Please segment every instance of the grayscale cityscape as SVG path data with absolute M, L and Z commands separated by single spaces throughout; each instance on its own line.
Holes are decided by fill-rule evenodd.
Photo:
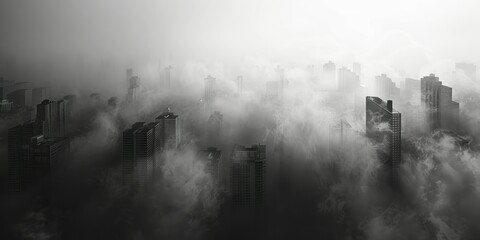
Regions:
M 0 239 L 176 239 L 330 239 L 363 240 L 398 239 L 441 240 L 480 239 L 480 75 L 476 70 L 480 60 L 480 14 L 480 4 L 472 0 L 407 0 L 401 1 L 359 0 L 321 1 L 261 0 L 254 1 L 188 0 L 83 0 L 4 0 L 0 5 Z

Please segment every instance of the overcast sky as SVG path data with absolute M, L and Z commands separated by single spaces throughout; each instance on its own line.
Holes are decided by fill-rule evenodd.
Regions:
M 274 0 L 237 1 L 213 0 L 139 0 L 135 1 L 115 0 L 84 0 L 80 1 L 64 0 L 5 0 L 0 2 L 0 27 L 1 31 L 0 52 L 4 55 L 33 58 L 46 56 L 69 55 L 86 57 L 145 58 L 175 57 L 229 60 L 250 56 L 258 56 L 285 61 L 295 59 L 300 65 L 329 58 L 339 61 L 379 62 L 391 65 L 395 68 L 413 72 L 419 71 L 420 65 L 434 64 L 438 61 L 466 61 L 476 63 L 480 62 L 480 52 L 477 46 L 480 41 L 480 35 L 477 31 L 480 27 L 480 3 L 473 0 L 440 1 L 430 0 L 408 0 L 396 1 L 374 0 L 355 1 L 349 0 L 324 1 Z

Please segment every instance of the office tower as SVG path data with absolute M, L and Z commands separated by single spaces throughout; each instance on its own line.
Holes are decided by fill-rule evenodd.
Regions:
M 213 77 L 209 75 L 204 79 L 204 99 L 207 104 L 208 104 L 212 103 L 215 99 L 216 97 L 216 79 Z
M 220 144 L 220 139 L 222 132 L 223 115 L 220 112 L 216 111 L 215 112 L 211 114 L 207 122 L 207 131 L 208 141 L 213 144 Z
M 235 82 L 237 94 L 240 95 L 242 95 L 243 89 L 243 76 L 239 75 L 241 76 L 237 76 L 237 78 Z
M 360 63 L 356 62 L 354 62 L 352 66 L 352 70 L 356 75 L 360 77 L 361 75 L 361 67 Z
M 342 119 L 338 122 L 337 122 L 329 127 L 329 149 L 338 148 L 341 150 L 345 150 L 353 141 L 354 137 L 356 133 L 349 122 L 347 120 Z
M 286 85 L 287 87 L 287 82 L 285 76 L 284 69 L 282 67 L 278 66 L 277 66 L 276 70 L 279 80 L 279 95 L 281 99 L 283 99 L 285 91 Z
M 123 132 L 122 152 L 123 157 L 122 162 L 122 175 L 124 183 L 138 188 L 143 189 L 154 176 L 155 168 L 157 166 L 160 149 L 161 138 L 159 123 L 154 122 L 146 124 L 143 122 L 134 123 L 131 128 Z
M 132 68 L 128 68 L 126 71 L 126 80 L 127 86 L 130 86 L 130 80 L 133 76 L 133 70 Z
M 139 89 L 140 85 L 140 80 L 138 76 L 132 76 L 129 80 L 128 90 L 127 95 L 127 101 L 128 103 L 132 103 L 135 102 L 138 96 Z
M 392 80 L 385 74 L 381 74 L 380 76 L 376 76 L 375 79 L 375 94 L 379 97 L 385 99 L 398 99 L 400 92 L 400 90 Z
M 219 168 L 221 160 L 222 155 L 220 150 L 214 147 L 209 147 L 205 150 L 201 150 L 198 154 L 201 160 L 205 161 L 205 168 L 206 172 L 210 175 L 215 182 L 219 181 L 220 172 L 220 168 Z
M 42 87 L 40 87 L 32 89 L 32 105 L 35 106 L 40 103 L 44 100 L 47 99 L 47 92 L 46 88 Z
M 467 63 L 461 63 L 461 62 L 455 64 L 455 72 L 458 74 L 462 73 L 466 75 L 470 80 L 475 81 L 476 79 L 476 65 Z
M 13 102 L 14 105 L 22 107 L 31 107 L 32 105 L 32 90 L 30 89 L 18 89 L 16 90 L 11 92 L 7 94 L 7 99 L 12 102 Z
M 266 146 L 258 144 L 248 147 L 241 145 L 235 145 L 233 149 L 231 164 L 231 187 L 232 205 L 237 208 L 253 208 L 263 206 L 265 195 L 265 183 L 266 161 Z
M 0 78 L 0 100 L 6 99 L 9 91 L 14 84 L 14 82 L 12 81 L 7 80 L 3 78 Z
M 30 142 L 32 137 L 43 133 L 43 124 L 36 122 L 28 122 L 22 125 L 18 125 L 9 129 L 8 130 L 8 190 L 11 192 L 18 192 L 25 188 L 24 179 L 24 166 L 27 161 L 28 163 L 29 155 L 29 150 Z
M 68 155 L 70 151 L 70 143 L 68 138 L 46 138 L 42 135 L 37 135 L 33 137 L 32 136 L 29 148 L 29 159 L 24 163 L 23 170 L 23 182 L 27 187 L 35 184 L 39 180 L 52 176 L 59 172 L 62 166 L 64 166 L 66 160 L 68 160 Z
M 356 90 L 357 90 L 360 85 L 360 83 L 359 76 L 354 73 L 347 68 L 345 67 L 341 67 L 343 68 L 338 69 L 338 91 L 343 92 L 352 92 Z
M 459 113 L 459 104 L 452 100 L 452 88 L 442 85 L 442 82 L 433 73 L 428 76 L 426 76 L 421 79 L 421 102 L 427 113 L 426 119 L 429 131 L 433 131 L 440 128 L 455 130 L 456 129 Z
M 336 68 L 335 64 L 331 61 L 329 61 L 329 62 L 323 65 L 323 73 L 325 77 L 328 82 L 335 82 L 336 80 Z
M 422 103 L 420 102 L 421 96 L 421 85 L 420 80 L 413 79 L 409 78 L 406 78 L 405 80 L 404 99 L 414 105 L 419 105 Z
M 74 95 L 65 95 L 63 99 L 64 99 L 65 103 L 65 110 L 66 118 L 68 121 L 71 120 L 72 116 L 72 112 L 74 111 L 76 103 L 76 96 Z
M 1 100 L 0 105 L 0 113 L 4 113 L 9 112 L 12 110 L 13 102 L 9 102 L 8 100 L 4 99 L 5 100 Z
M 373 144 L 377 145 L 377 156 L 380 161 L 384 163 L 388 170 L 390 180 L 395 184 L 398 179 L 398 170 L 401 159 L 401 113 L 395 110 L 392 105 L 391 99 L 386 102 L 377 97 L 367 96 L 366 99 L 366 136 L 371 140 Z
M 44 134 L 45 138 L 56 137 L 65 137 L 66 113 L 65 101 L 63 100 L 55 101 L 51 101 L 47 99 L 41 102 L 43 103 L 37 105 L 37 111 L 36 120 L 45 122 L 45 129 Z
M 170 108 L 167 108 L 165 112 L 164 112 L 156 118 L 156 122 L 160 124 L 159 126 L 160 130 L 160 145 L 161 149 L 173 149 L 177 148 L 180 142 L 180 132 L 179 127 L 178 116 L 173 113 Z
M 171 66 L 165 67 L 165 72 L 164 87 L 166 88 L 170 88 L 171 84 L 171 70 L 174 68 Z

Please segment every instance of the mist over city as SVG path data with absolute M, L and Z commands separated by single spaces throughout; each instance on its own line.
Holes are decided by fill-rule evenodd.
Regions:
M 68 0 L 4 0 L 0 4 L 0 239 L 396 239 L 478 239 L 480 233 L 480 82 L 475 66 L 480 64 L 479 3 L 467 0 L 455 1 L 412 0 L 396 1 L 364 0 L 317 1 L 269 0 L 245 1 L 199 0 L 80 1 Z

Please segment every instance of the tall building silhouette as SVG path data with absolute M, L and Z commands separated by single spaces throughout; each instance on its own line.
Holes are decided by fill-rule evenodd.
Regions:
M 343 92 L 353 92 L 357 90 L 359 88 L 360 84 L 359 76 L 347 68 L 345 67 L 341 67 L 343 68 L 338 69 L 338 91 Z
M 29 122 L 24 124 L 13 127 L 8 130 L 8 189 L 12 192 L 18 192 L 28 188 L 43 178 L 48 176 L 56 170 L 67 159 L 67 155 L 69 151 L 69 140 L 66 138 L 45 138 L 42 134 L 44 127 L 44 122 Z
M 129 80 L 129 85 L 127 93 L 127 101 L 128 103 L 132 103 L 136 101 L 138 97 L 140 85 L 140 78 L 137 76 L 131 76 Z
M 24 169 L 23 167 L 28 160 L 29 156 L 29 148 L 30 142 L 32 137 L 43 133 L 43 125 L 38 125 L 37 122 L 29 122 L 22 125 L 18 125 L 9 129 L 8 132 L 8 187 L 9 191 L 14 192 L 20 191 L 25 188 L 24 179 Z
M 360 77 L 361 75 L 361 64 L 357 62 L 354 62 L 352 65 L 352 70 L 356 75 Z
M 159 130 L 160 136 L 160 145 L 161 149 L 172 149 L 177 148 L 180 142 L 180 131 L 178 119 L 178 115 L 176 115 L 172 112 L 170 108 L 167 108 L 166 111 L 159 115 L 156 120 L 159 124 L 160 132 Z
M 221 139 L 223 120 L 223 116 L 219 111 L 215 111 L 215 112 L 211 114 L 207 122 L 207 142 L 210 144 L 217 145 L 221 144 Z
M 262 206 L 264 204 L 265 192 L 266 153 L 266 146 L 258 144 L 248 147 L 241 145 L 236 145 L 234 146 L 232 155 L 230 176 L 231 180 L 231 187 L 232 205 L 236 208 L 253 208 Z
M 329 61 L 329 62 L 323 65 L 323 73 L 325 77 L 327 82 L 335 82 L 336 80 L 336 64 L 331 61 Z
M 384 101 L 378 97 L 368 96 L 366 98 L 366 135 L 373 143 L 377 145 L 377 156 L 381 162 L 383 162 L 387 168 L 392 183 L 396 183 L 398 180 L 398 170 L 401 159 L 401 113 L 397 111 L 393 108 L 392 100 Z
M 171 72 L 173 68 L 172 66 L 167 66 L 169 67 L 165 67 L 165 74 L 164 83 L 164 87 L 168 89 L 169 88 L 171 87 Z
M 420 105 L 421 103 L 420 98 L 421 100 L 421 84 L 420 80 L 418 80 L 410 78 L 406 78 L 405 81 L 405 88 L 403 94 L 402 94 L 404 99 L 414 105 Z
M 476 65 L 468 63 L 467 63 L 460 62 L 455 64 L 455 71 L 457 74 L 462 73 L 464 74 L 473 81 L 476 81 Z
M 235 82 L 237 94 L 240 95 L 238 96 L 242 95 L 243 89 L 243 76 L 239 75 L 241 76 L 237 76 L 237 78 Z
M 134 123 L 131 128 L 123 131 L 122 152 L 123 157 L 122 162 L 122 174 L 124 183 L 142 189 L 146 186 L 153 177 L 158 161 L 158 154 L 160 154 L 160 149 L 161 137 L 159 123 L 153 122 L 147 124 L 143 122 Z
M 207 104 L 211 104 L 215 100 L 216 96 L 216 79 L 213 77 L 209 75 L 204 79 L 204 88 L 205 86 L 204 93 L 204 99 Z
M 37 105 L 37 111 L 36 120 L 45 122 L 45 129 L 43 134 L 45 138 L 56 137 L 65 137 L 66 129 L 65 130 L 66 122 L 66 105 L 64 100 L 52 101 L 48 99 Z
M 442 82 L 433 73 L 428 76 L 426 76 L 421 79 L 421 102 L 427 113 L 426 119 L 428 126 L 430 132 L 440 128 L 455 130 L 457 125 L 459 114 L 459 103 L 452 101 L 452 90 L 450 87 L 442 85 Z
M 218 182 L 220 179 L 219 180 L 220 172 L 220 165 L 222 154 L 222 152 L 218 149 L 214 147 L 209 147 L 205 150 L 200 150 L 198 154 L 200 158 L 204 161 L 205 161 L 206 167 L 205 169 L 207 173 L 211 176 L 214 181 Z
M 31 138 L 30 147 L 29 160 L 23 165 L 24 171 L 24 183 L 27 185 L 33 185 L 37 181 L 43 178 L 52 176 L 60 172 L 62 167 L 68 159 L 68 155 L 70 151 L 70 142 L 68 138 L 60 137 L 50 138 L 46 138 L 42 135 L 37 135 Z
M 375 94 L 379 97 L 385 99 L 398 99 L 398 98 L 400 94 L 400 90 L 392 80 L 385 74 L 381 74 L 380 76 L 376 76 L 375 79 Z

